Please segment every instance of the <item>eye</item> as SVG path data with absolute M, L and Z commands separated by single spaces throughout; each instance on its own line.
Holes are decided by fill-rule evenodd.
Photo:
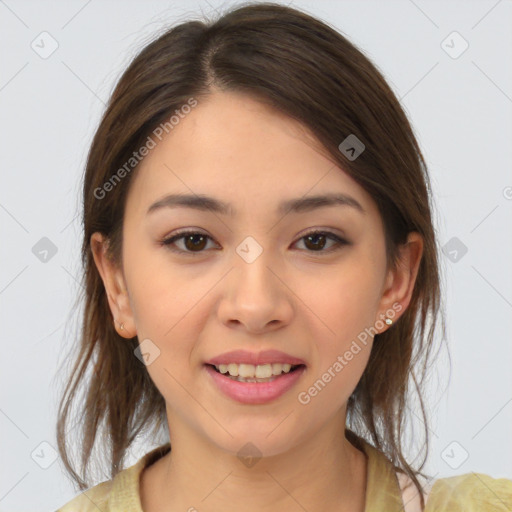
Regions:
M 173 252 L 193 254 L 203 252 L 207 240 L 213 240 L 208 235 L 195 231 L 184 231 L 179 233 L 178 233 L 167 239 L 162 240 L 161 244 L 166 246 Z M 175 243 L 179 241 L 183 240 L 185 245 L 185 249 L 180 248 L 176 248 Z
M 312 250 L 307 252 L 323 252 L 325 253 L 340 249 L 343 245 L 349 245 L 349 242 L 334 233 L 327 231 L 317 231 L 312 231 L 301 237 L 298 241 L 304 240 L 304 243 L 307 248 L 312 248 Z M 327 240 L 334 241 L 333 245 L 325 251 L 323 250 L 326 244 Z
M 190 255 L 194 255 L 203 252 L 208 241 L 213 239 L 209 236 L 201 232 L 189 230 L 180 232 L 167 239 L 161 240 L 160 244 L 165 246 L 174 252 Z M 301 237 L 296 243 L 303 240 L 309 252 L 329 253 L 340 248 L 345 245 L 350 245 L 349 242 L 332 232 L 328 231 L 314 230 Z M 334 242 L 328 250 L 324 250 L 328 239 Z M 179 241 L 183 241 L 185 249 L 180 248 L 175 244 Z

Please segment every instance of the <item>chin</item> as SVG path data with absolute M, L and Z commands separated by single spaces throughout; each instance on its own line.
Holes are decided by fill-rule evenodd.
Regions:
M 286 421 L 280 424 L 284 418 L 275 418 L 267 416 L 265 420 L 255 421 L 247 417 L 241 419 L 234 423 L 223 423 L 224 428 L 233 435 L 231 436 L 222 429 L 222 434 L 219 438 L 219 431 L 211 432 L 210 442 L 229 454 L 241 457 L 249 456 L 262 457 L 269 457 L 279 455 L 288 451 L 300 442 L 298 441 L 290 430 L 290 425 L 285 426 Z

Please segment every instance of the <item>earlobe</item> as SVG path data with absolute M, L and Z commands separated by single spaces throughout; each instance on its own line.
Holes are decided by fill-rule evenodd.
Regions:
M 134 322 L 125 281 L 122 269 L 111 260 L 107 253 L 108 245 L 109 241 L 101 233 L 97 232 L 91 236 L 91 249 L 96 266 L 103 282 L 109 305 L 113 318 L 114 325 L 118 333 L 125 338 L 133 338 L 136 334 L 136 330 Z
M 387 313 L 392 312 L 392 323 L 396 323 L 399 317 L 407 308 L 410 302 L 413 292 L 423 252 L 423 239 L 419 233 L 415 232 L 410 232 L 406 241 L 403 245 L 399 247 L 399 257 L 396 266 L 388 271 L 385 285 L 382 296 L 378 315 L 382 315 L 391 316 Z

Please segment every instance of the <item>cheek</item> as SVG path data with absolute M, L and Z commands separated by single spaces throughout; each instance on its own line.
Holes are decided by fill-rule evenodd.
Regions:
M 314 315 L 322 328 L 323 332 L 322 339 L 338 340 L 332 345 L 339 345 L 340 341 L 351 339 L 367 327 L 373 325 L 379 301 L 379 292 L 381 279 L 380 270 L 372 258 L 365 257 L 363 253 L 358 251 L 354 253 L 341 264 L 327 269 L 323 272 L 313 273 L 314 276 L 303 281 L 298 294 Z
M 311 373 L 297 398 L 300 404 L 306 407 L 310 404 L 316 411 L 323 411 L 327 414 L 333 414 L 345 404 L 357 385 L 367 365 L 372 346 L 372 338 L 365 330 L 374 324 L 378 293 L 375 273 L 370 271 L 365 265 L 354 265 L 348 270 L 342 270 L 325 282 L 324 291 L 320 291 L 320 287 L 308 295 L 316 318 L 317 332 L 312 336 L 316 340 L 316 352 Z
M 130 304 L 140 344 L 149 339 L 156 347 L 155 351 L 159 354 L 147 368 L 149 375 L 164 397 L 172 396 L 175 404 L 186 403 L 190 398 L 183 390 L 183 384 L 191 379 L 190 367 L 197 363 L 194 354 L 209 314 L 208 292 L 220 278 L 201 271 L 197 265 L 188 267 L 173 265 L 165 255 L 165 249 L 132 247 L 127 243 L 127 253 L 124 261 L 125 272 L 130 293 Z
M 307 380 L 306 388 L 301 390 L 304 394 L 301 402 L 304 406 L 309 399 L 317 410 L 334 411 L 339 409 L 349 398 L 360 379 L 368 362 L 372 346 L 372 337 L 367 330 L 374 325 L 379 303 L 380 285 L 385 266 L 383 262 L 376 260 L 376 248 L 368 246 L 368 249 L 355 251 L 335 269 L 331 269 L 323 275 L 317 274 L 314 285 L 312 281 L 300 291 L 308 298 L 306 303 L 314 313 L 316 327 L 316 355 L 312 373 Z
M 127 240 L 126 246 L 125 271 L 130 293 L 130 304 L 139 335 L 162 340 L 172 339 L 176 329 L 183 331 L 189 315 L 194 317 L 194 310 L 208 290 L 213 284 L 206 274 L 201 275 L 200 267 L 193 265 L 189 267 L 181 266 L 172 263 L 170 258 L 166 257 L 166 249 L 155 247 L 137 247 Z

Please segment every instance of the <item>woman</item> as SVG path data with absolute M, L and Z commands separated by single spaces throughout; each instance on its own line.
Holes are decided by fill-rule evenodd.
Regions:
M 344 511 L 481 510 L 509 510 L 512 506 L 512 481 L 475 473 L 432 481 L 408 462 L 402 452 L 402 430 L 410 381 L 417 388 L 425 421 L 425 446 L 428 455 L 428 425 L 421 397 L 421 382 L 412 371 L 420 364 L 425 372 L 439 322 L 443 323 L 436 239 L 432 223 L 429 180 L 424 161 L 410 125 L 394 94 L 373 64 L 339 32 L 306 14 L 278 4 L 255 4 L 235 9 L 210 24 L 193 21 L 174 27 L 143 49 L 119 80 L 92 144 L 85 174 L 83 255 L 86 294 L 82 340 L 73 374 L 61 403 L 58 427 L 59 450 L 66 467 L 83 493 L 59 510 L 163 511 L 272 510 Z M 78 473 L 70 458 L 68 424 L 81 385 L 86 391 L 80 438 L 81 469 Z M 103 458 L 109 463 L 110 479 L 88 490 L 87 471 L 102 423 L 105 431 Z M 124 457 L 137 435 L 164 431 L 168 440 L 128 468 L 123 468 Z

